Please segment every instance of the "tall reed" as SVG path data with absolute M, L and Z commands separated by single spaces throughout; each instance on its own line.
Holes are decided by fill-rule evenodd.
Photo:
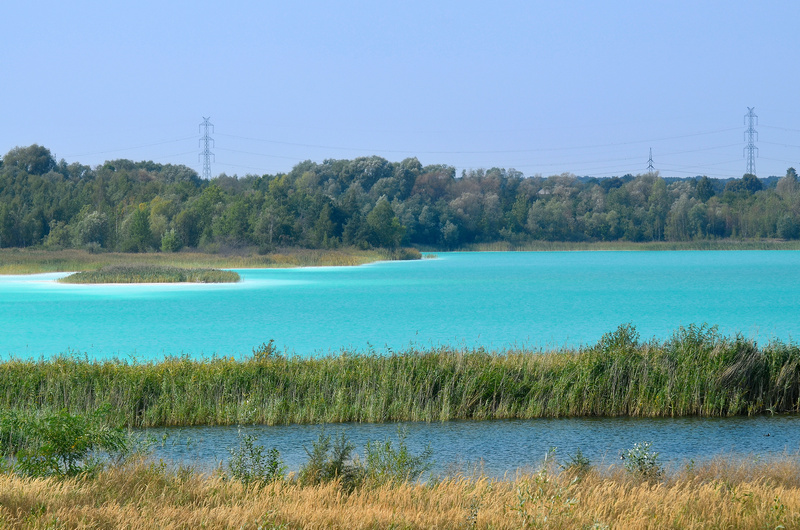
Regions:
M 74 414 L 86 414 L 110 404 L 116 425 L 136 427 L 250 423 L 269 424 L 335 422 L 436 421 L 455 419 L 486 419 L 585 416 L 722 416 L 800 411 L 800 346 L 775 341 L 763 347 L 740 336 L 721 337 L 714 327 L 691 326 L 677 330 L 669 340 L 641 342 L 633 326 L 622 326 L 590 347 L 549 352 L 511 350 L 498 352 L 444 347 L 422 350 L 411 348 L 398 352 L 353 354 L 348 352 L 319 358 L 285 357 L 268 348 L 248 359 L 214 358 L 198 360 L 179 356 L 156 362 L 99 361 L 66 355 L 37 361 L 14 359 L 0 363 L 0 409 L 20 410 L 65 409 Z

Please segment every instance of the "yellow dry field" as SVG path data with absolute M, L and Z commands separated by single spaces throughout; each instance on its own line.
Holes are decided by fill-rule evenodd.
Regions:
M 348 495 L 335 483 L 303 488 L 291 480 L 260 487 L 243 485 L 219 476 L 208 476 L 141 463 L 108 470 L 91 479 L 27 479 L 12 475 L 0 475 L 0 528 L 252 528 L 494 528 L 654 528 L 799 528 L 800 522 L 800 468 L 794 458 L 769 464 L 716 462 L 670 474 L 664 479 L 650 483 L 629 477 L 620 467 L 591 472 L 579 480 L 565 472 L 553 470 L 504 480 L 460 477 L 436 482 L 365 487 Z

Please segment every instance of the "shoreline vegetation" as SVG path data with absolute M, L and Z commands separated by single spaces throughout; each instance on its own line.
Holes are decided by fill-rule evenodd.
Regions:
M 233 271 L 202 268 L 186 268 L 158 265 L 110 265 L 95 271 L 78 272 L 57 280 L 59 283 L 76 284 L 142 283 L 235 283 L 241 280 L 239 274 Z
M 332 266 L 356 266 L 382 261 L 424 259 L 423 252 L 436 254 L 445 250 L 434 246 L 421 246 L 417 248 L 378 249 L 364 250 L 353 248 L 321 249 L 288 248 L 265 254 L 245 251 L 230 253 L 209 253 L 185 251 L 170 253 L 142 253 L 94 252 L 78 249 L 53 250 L 25 248 L 12 248 L 0 249 L 0 275 L 79 271 L 84 272 L 117 265 L 132 266 L 167 266 L 187 268 L 278 268 Z M 449 251 L 464 252 L 546 252 L 575 251 L 724 251 L 747 250 L 800 250 L 800 241 L 771 240 L 767 239 L 742 240 L 727 239 L 723 240 L 710 240 L 663 242 L 634 242 L 620 241 L 598 242 L 565 242 L 543 241 L 515 244 L 500 242 L 467 245 Z
M 28 274 L 57 272 L 92 271 L 111 266 L 167 266 L 187 268 L 276 268 L 330 266 L 355 266 L 387 260 L 407 260 L 422 259 L 419 250 L 402 248 L 394 250 L 383 249 L 363 250 L 348 248 L 330 250 L 290 248 L 262 255 L 255 253 L 212 254 L 199 252 L 144 253 L 91 252 L 84 250 L 71 249 L 57 250 L 27 249 L 0 249 L 0 274 Z
M 185 467 L 176 468 L 143 460 L 104 469 L 94 476 L 64 479 L 27 477 L 12 473 L 0 474 L 0 525 L 12 528 L 94 527 L 145 528 L 455 528 L 594 528 L 598 529 L 695 528 L 796 528 L 800 523 L 800 466 L 796 457 L 772 462 L 717 460 L 669 471 L 656 480 L 637 477 L 617 466 L 585 469 L 542 465 L 539 471 L 496 480 L 477 475 L 457 474 L 424 483 L 411 481 L 387 482 L 346 492 L 340 479 L 305 486 L 293 476 L 265 483 L 243 483 L 221 474 L 205 475 Z
M 144 363 L 121 360 L 95 361 L 74 354 L 39 360 L 10 359 L 0 363 L 0 410 L 24 412 L 63 410 L 73 414 L 89 414 L 108 407 L 110 424 L 123 427 L 259 424 L 475 420 L 581 416 L 637 416 L 642 417 L 723 416 L 789 413 L 800 412 L 800 346 L 776 341 L 762 347 L 742 336 L 722 337 L 714 327 L 694 326 L 679 329 L 667 340 L 642 341 L 634 327 L 624 324 L 592 346 L 554 351 L 461 349 L 445 347 L 423 350 L 411 347 L 402 351 L 354 353 L 345 351 L 320 358 L 289 356 L 276 351 L 272 341 L 253 350 L 253 356 L 239 360 L 222 357 L 195 360 L 185 356 Z

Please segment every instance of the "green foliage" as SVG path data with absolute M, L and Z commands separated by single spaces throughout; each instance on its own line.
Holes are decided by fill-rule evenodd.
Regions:
M 651 442 L 644 442 L 642 443 L 637 443 L 630 449 L 625 452 L 622 457 L 626 471 L 634 477 L 645 480 L 658 480 L 663 476 L 664 470 L 659 461 L 659 453 L 651 451 Z
M 575 453 L 568 456 L 568 460 L 560 465 L 564 471 L 573 476 L 581 478 L 591 471 L 592 467 L 590 459 L 584 455 L 580 449 L 577 449 Z
M 795 236 L 800 189 L 793 169 L 774 188 L 751 174 L 735 180 L 662 178 L 649 174 L 601 179 L 583 178 L 568 174 L 528 178 L 516 171 L 496 168 L 466 171 L 456 179 L 454 167 L 438 165 L 423 166 L 414 158 L 392 163 L 378 156 L 300 163 L 287 174 L 238 177 L 223 175 L 206 182 L 188 167 L 116 159 L 94 169 L 80 164 L 56 164 L 48 150 L 36 145 L 10 150 L 0 168 L 0 247 L 71 247 L 143 252 L 160 248 L 167 252 L 185 247 L 206 249 L 257 248 L 270 251 L 280 247 L 336 248 L 343 244 L 364 249 L 372 247 L 395 249 L 401 244 L 450 248 L 506 242 L 519 247 L 541 241 L 598 242 L 607 241 L 650 242 L 676 241 L 759 240 Z
M 379 485 L 387 483 L 398 483 L 415 481 L 432 467 L 432 450 L 430 446 L 417 455 L 411 453 L 406 443 L 407 431 L 400 429 L 398 433 L 398 441 L 396 446 L 388 439 L 382 442 L 368 441 L 365 447 L 365 454 L 362 466 L 364 471 L 365 480 L 372 484 Z
M 339 480 L 343 489 L 351 491 L 363 483 L 363 472 L 353 461 L 352 456 L 355 446 L 348 439 L 343 431 L 332 441 L 330 436 L 321 431 L 317 440 L 313 442 L 311 450 L 305 448 L 309 460 L 301 467 L 298 478 L 300 485 L 315 485 L 335 480 Z
M 106 410 L 99 410 L 90 416 L 72 415 L 65 411 L 50 413 L 27 414 L 7 412 L 0 415 L 0 455 L 14 459 L 14 470 L 25 475 L 41 477 L 49 476 L 64 477 L 92 473 L 102 464 L 101 453 L 111 457 L 122 457 L 131 450 L 131 442 L 125 432 L 118 428 L 111 428 L 104 419 Z
M 681 328 L 665 341 L 642 341 L 632 326 L 623 326 L 591 346 L 550 352 L 515 350 L 493 352 L 445 347 L 423 350 L 413 348 L 381 355 L 351 353 L 314 358 L 279 355 L 268 342 L 255 350 L 252 358 L 236 361 L 229 358 L 191 359 L 187 357 L 167 358 L 160 362 L 134 363 L 119 360 L 95 361 L 67 356 L 44 360 L 10 360 L 0 364 L 0 410 L 67 409 L 76 413 L 90 413 L 106 403 L 111 404 L 110 415 L 116 425 L 137 426 L 261 423 L 265 424 L 406 421 L 439 421 L 451 419 L 498 419 L 575 416 L 725 416 L 745 414 L 800 412 L 800 346 L 776 341 L 762 347 L 740 336 L 722 337 L 714 327 L 692 326 Z
M 161 239 L 161 248 L 162 252 L 175 252 L 179 250 L 182 246 L 181 241 L 176 232 L 174 228 L 173 228 L 165 232 L 164 233 Z
M 247 485 L 254 483 L 263 484 L 283 480 L 287 469 L 280 457 L 279 451 L 274 447 L 266 451 L 262 445 L 256 445 L 257 437 L 250 435 L 240 435 L 240 445 L 236 448 L 230 448 L 229 451 L 231 456 L 228 465 L 231 476 Z

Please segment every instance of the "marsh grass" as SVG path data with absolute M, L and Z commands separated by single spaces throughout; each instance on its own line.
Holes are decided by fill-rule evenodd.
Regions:
M 748 240 L 723 239 L 719 240 L 634 242 L 628 241 L 569 242 L 539 241 L 528 242 L 521 244 L 514 244 L 507 242 L 483 243 L 468 245 L 459 250 L 470 251 L 625 251 L 647 251 L 714 250 L 800 250 L 800 241 L 761 239 Z
M 800 465 L 795 455 L 773 462 L 755 462 L 751 460 L 716 459 L 688 470 L 674 470 L 655 482 L 633 478 L 618 466 L 590 470 L 579 481 L 570 473 L 547 469 L 506 479 L 454 476 L 426 483 L 388 482 L 345 492 L 337 481 L 304 486 L 292 477 L 274 482 L 245 484 L 219 475 L 202 475 L 189 469 L 142 461 L 106 469 L 93 478 L 30 478 L 0 473 L 0 526 L 7 528 L 357 528 L 489 528 L 500 529 L 535 528 L 742 528 L 797 528 L 800 523 Z
M 232 271 L 202 268 L 188 268 L 160 265 L 140 265 L 109 265 L 95 271 L 87 271 L 75 273 L 57 280 L 62 283 L 77 284 L 135 283 L 235 283 L 241 279 L 238 273 Z
M 205 425 L 417 421 L 588 416 L 724 416 L 800 412 L 800 346 L 777 342 L 762 347 L 740 336 L 723 337 L 713 328 L 694 326 L 677 330 L 669 340 L 642 342 L 632 326 L 622 326 L 590 347 L 549 352 L 511 350 L 499 352 L 444 347 L 426 350 L 412 348 L 398 352 L 355 354 L 346 352 L 317 359 L 281 355 L 273 349 L 248 359 L 172 357 L 159 362 L 140 363 L 117 360 L 99 361 L 68 355 L 42 360 L 11 359 L 0 364 L 0 409 L 25 411 L 65 409 L 75 414 L 87 414 L 109 405 L 112 423 L 119 426 L 140 427 Z
M 66 272 L 96 270 L 109 265 L 149 265 L 197 268 L 273 268 L 327 266 L 355 266 L 382 260 L 401 259 L 416 259 L 418 252 L 413 249 L 392 251 L 381 249 L 364 251 L 352 248 L 342 248 L 333 250 L 309 249 L 285 249 L 262 255 L 257 253 L 227 254 L 213 254 L 194 252 L 160 253 L 93 253 L 82 250 L 66 250 L 0 249 L 0 274 L 25 274 L 55 272 Z

